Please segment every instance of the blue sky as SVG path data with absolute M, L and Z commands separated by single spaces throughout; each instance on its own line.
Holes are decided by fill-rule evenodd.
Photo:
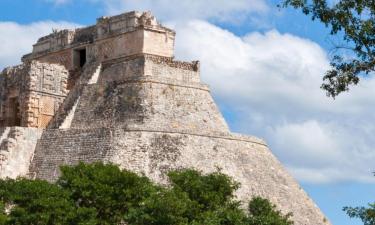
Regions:
M 210 85 L 215 99 L 233 131 L 258 136 L 265 139 L 274 153 L 299 182 L 332 222 L 339 225 L 362 224 L 357 220 L 350 220 L 341 209 L 347 205 L 365 205 L 375 197 L 374 180 L 372 174 L 375 157 L 373 134 L 375 130 L 374 109 L 375 80 L 371 78 L 364 80 L 348 94 L 344 94 L 334 101 L 327 98 L 319 88 L 324 71 L 329 67 L 329 52 L 332 47 L 331 42 L 339 39 L 329 37 L 329 30 L 317 22 L 313 22 L 299 12 L 291 9 L 277 9 L 278 0 L 238 0 L 234 1 L 218 0 L 40 0 L 0 0 L 0 68 L 18 63 L 21 56 L 31 51 L 31 46 L 40 35 L 50 33 L 53 28 L 76 27 L 95 23 L 97 17 L 114 14 L 135 9 L 140 10 L 150 9 L 165 24 L 177 30 L 176 58 L 186 60 L 202 60 L 202 79 Z

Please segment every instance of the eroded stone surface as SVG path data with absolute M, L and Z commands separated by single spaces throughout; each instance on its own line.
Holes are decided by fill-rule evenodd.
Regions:
M 26 176 L 54 181 L 58 178 L 60 165 L 74 165 L 81 161 L 88 162 L 112 162 L 124 168 L 144 174 L 159 183 L 167 184 L 166 173 L 172 169 L 185 168 L 195 168 L 206 173 L 213 172 L 218 168 L 242 184 L 236 196 L 245 202 L 253 196 L 259 195 L 269 199 L 285 212 L 293 212 L 296 225 L 311 225 L 330 224 L 318 208 L 272 154 L 263 140 L 253 137 L 231 133 L 210 94 L 208 86 L 200 82 L 200 62 L 181 62 L 173 59 L 174 31 L 160 25 L 150 13 L 131 12 L 116 16 L 99 18 L 94 26 L 72 30 L 57 31 L 50 35 L 40 38 L 34 46 L 32 53 L 23 57 L 23 65 L 6 69 L 0 76 L 0 94 L 1 98 L 0 131 L 0 177 Z M 29 127 L 38 127 L 45 128 L 48 124 L 39 122 L 40 115 L 49 111 L 48 128 L 43 130 Z M 20 108 L 11 107 L 14 101 L 19 102 Z M 25 126 L 23 128 L 5 127 L 15 125 Z M 50 98 L 48 104 L 42 99 L 46 96 Z M 50 111 L 52 101 L 55 109 Z
M 67 87 L 68 72 L 63 66 L 57 65 L 53 65 L 36 61 L 31 61 L 19 66 L 7 68 L 0 74 L 0 126 L 17 126 L 30 127 L 45 128 L 48 124 L 64 99 L 68 92 Z
M 0 140 L 0 178 L 10 177 L 11 178 L 15 178 L 19 176 L 24 176 L 28 175 L 30 162 L 32 161 L 34 155 L 34 151 L 37 141 L 40 137 L 42 133 L 42 129 L 33 128 L 13 127 L 7 127 L 1 131 L 4 136 Z

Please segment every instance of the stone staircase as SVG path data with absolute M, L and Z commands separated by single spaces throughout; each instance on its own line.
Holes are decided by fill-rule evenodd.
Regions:
M 71 123 L 74 116 L 75 110 L 79 102 L 82 91 L 86 85 L 93 84 L 97 82 L 102 68 L 101 63 L 97 62 L 92 62 L 83 67 L 83 72 L 73 88 L 69 93 L 52 120 L 51 121 L 48 126 L 48 128 L 57 129 L 57 128 L 62 129 L 70 128 Z
M 98 65 L 95 71 L 92 75 L 89 81 L 88 80 L 88 84 L 96 84 L 98 80 L 102 67 L 102 66 L 100 63 L 99 66 Z
M 80 98 L 79 96 L 78 98 L 75 102 L 72 108 L 67 115 L 59 127 L 59 129 L 66 129 L 71 127 L 71 124 L 74 117 L 75 112 L 79 102 Z

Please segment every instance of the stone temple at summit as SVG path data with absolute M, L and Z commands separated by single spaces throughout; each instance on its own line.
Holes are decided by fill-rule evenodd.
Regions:
M 115 16 L 98 18 L 95 25 L 79 29 L 55 31 L 49 35 L 41 38 L 34 44 L 32 52 L 22 57 L 22 64 L 4 69 L 0 74 L 0 178 L 21 176 L 54 181 L 59 177 L 59 165 L 72 165 L 81 161 L 88 162 L 102 161 L 115 163 L 121 167 L 144 174 L 159 183 L 167 183 L 165 172 L 178 168 L 193 168 L 209 173 L 221 168 L 223 172 L 242 184 L 236 195 L 240 200 L 247 201 L 253 196 L 260 196 L 270 199 L 282 212 L 292 212 L 295 225 L 317 225 L 330 224 L 320 210 L 274 156 L 263 140 L 255 137 L 231 133 L 225 121 L 211 96 L 209 87 L 200 81 L 200 65 L 198 61 L 189 62 L 175 61 L 174 56 L 175 32 L 163 26 L 148 12 L 130 12 Z

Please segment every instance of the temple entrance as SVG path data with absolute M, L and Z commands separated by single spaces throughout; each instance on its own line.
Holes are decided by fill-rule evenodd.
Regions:
M 8 112 L 8 124 L 9 122 L 8 126 L 21 126 L 20 106 L 19 104 L 18 97 L 14 97 L 9 99 Z
M 83 67 L 85 65 L 86 61 L 86 49 L 81 49 L 83 50 L 79 50 L 80 60 L 80 67 Z
M 84 49 L 78 49 L 74 50 L 74 56 L 73 54 L 74 62 L 74 66 L 77 68 L 82 68 L 85 64 L 87 60 L 86 48 L 82 48 Z

